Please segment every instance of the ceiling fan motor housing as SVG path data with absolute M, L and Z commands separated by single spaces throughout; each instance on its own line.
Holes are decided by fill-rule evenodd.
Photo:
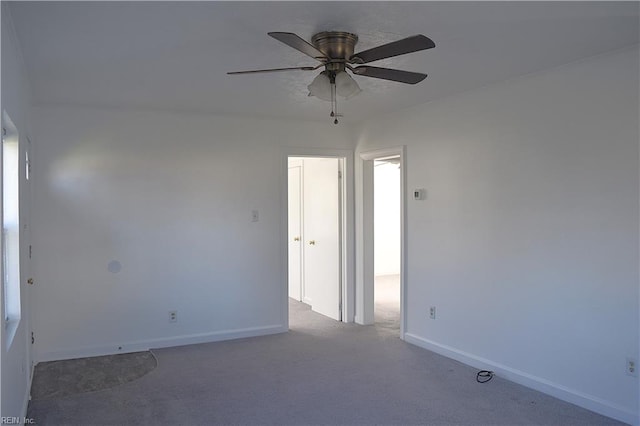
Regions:
M 331 60 L 346 61 L 354 54 L 354 49 L 358 39 L 357 35 L 351 33 L 338 31 L 325 31 L 314 35 L 311 40 L 313 45 Z

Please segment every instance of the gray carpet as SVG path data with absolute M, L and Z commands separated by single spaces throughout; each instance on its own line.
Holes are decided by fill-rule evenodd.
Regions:
M 312 312 L 307 305 L 291 301 L 291 331 L 284 334 L 222 342 L 154 350 L 158 363 L 157 368 L 137 380 L 104 391 L 76 394 L 61 398 L 31 401 L 28 415 L 41 425 L 211 425 L 221 424 L 321 425 L 603 425 L 620 423 L 497 377 L 485 384 L 475 382 L 476 371 L 472 368 L 401 341 L 393 331 L 380 327 L 338 323 Z
M 384 275 L 375 277 L 374 298 L 374 319 L 376 327 L 387 329 L 389 332 L 394 333 L 398 336 L 400 335 L 400 275 Z

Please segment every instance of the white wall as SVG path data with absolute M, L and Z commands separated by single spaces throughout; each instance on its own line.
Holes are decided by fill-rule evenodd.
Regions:
M 33 296 L 37 340 L 35 350 L 37 361 L 56 359 L 139 349 L 285 331 L 286 270 L 281 267 L 285 262 L 286 224 L 280 220 L 286 213 L 286 194 L 281 194 L 286 172 L 284 147 L 353 148 L 348 127 L 313 123 L 86 108 L 48 107 L 34 109 L 36 122 L 34 221 L 33 225 L 34 271 L 38 287 Z M 168 311 L 178 310 L 178 323 L 168 323 Z M 109 263 L 116 261 L 122 266 L 120 272 L 110 272 Z M 252 222 L 251 210 L 259 210 L 259 222 Z
M 29 230 L 22 228 L 21 245 L 22 258 L 21 267 L 21 310 L 22 316 L 11 345 L 7 348 L 6 329 L 1 327 L 0 371 L 1 381 L 1 390 L 0 415 L 4 417 L 23 417 L 26 413 L 30 380 L 31 366 L 30 344 L 28 340 L 29 327 L 29 317 L 28 288 L 24 285 L 28 271 L 28 261 L 25 256 L 29 240 L 23 237 Z M 24 159 L 24 152 L 29 131 L 29 107 L 30 95 L 24 65 L 7 5 L 4 1 L 1 6 L 2 13 L 1 37 L 2 67 L 1 108 L 10 116 L 18 131 L 19 137 L 20 157 Z M 24 164 L 20 164 L 20 221 L 23 226 L 28 224 L 29 211 L 28 192 L 24 179 Z M 4 292 L 0 290 L 0 297 L 4 297 Z M 4 299 L 0 305 L 4 311 Z
M 407 340 L 479 367 L 491 368 L 498 374 L 625 421 L 638 423 L 638 378 L 625 375 L 625 357 L 639 359 L 638 272 L 639 246 L 638 52 L 636 47 L 455 96 L 366 122 L 357 148 L 359 152 L 403 144 L 407 146 L 407 188 L 427 188 L 427 201 L 408 201 Z M 437 306 L 438 318 L 430 321 L 428 306 Z M 438 84 L 435 76 L 425 84 Z
M 400 232 L 401 223 L 400 192 L 400 170 L 397 164 L 387 163 L 376 163 L 374 170 L 374 233 L 375 237 L 374 266 L 376 276 L 400 274 L 401 247 Z

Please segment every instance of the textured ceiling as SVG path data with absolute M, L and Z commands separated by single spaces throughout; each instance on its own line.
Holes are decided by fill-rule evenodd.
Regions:
M 328 121 L 329 103 L 307 96 L 306 87 L 317 73 L 300 71 L 254 75 L 228 76 L 226 71 L 262 68 L 314 65 L 313 60 L 266 35 L 270 31 L 294 32 L 308 40 L 314 33 L 325 30 L 341 30 L 359 34 L 356 52 L 422 32 L 433 40 L 437 48 L 370 64 L 427 73 L 429 78 L 415 86 L 356 76 L 363 93 L 339 104 L 346 121 L 354 122 L 515 77 L 639 43 L 638 2 L 11 2 L 10 10 L 23 52 L 36 105 L 55 103 L 160 109 L 177 111 L 279 117 Z

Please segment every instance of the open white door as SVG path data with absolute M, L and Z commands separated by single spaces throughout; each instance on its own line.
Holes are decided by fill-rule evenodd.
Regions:
M 313 158 L 304 161 L 304 180 L 303 184 L 304 202 L 304 278 L 305 296 L 309 296 L 312 308 L 316 312 L 337 320 L 341 320 L 340 302 L 341 288 L 340 217 L 340 160 L 336 158 Z
M 288 172 L 288 251 L 289 255 L 288 270 L 289 297 L 302 302 L 302 214 L 302 161 L 290 161 Z

